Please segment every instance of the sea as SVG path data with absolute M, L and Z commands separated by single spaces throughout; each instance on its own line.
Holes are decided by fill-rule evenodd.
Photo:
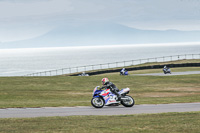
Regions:
M 68 47 L 62 47 L 40 48 L 28 48 L 6 49 L 0 49 L 0 77 L 9 76 L 22 76 L 27 75 L 32 73 L 48 71 L 66 68 L 73 68 L 81 66 L 86 66 L 90 65 L 103 64 L 117 62 L 121 62 L 125 61 L 142 59 L 153 58 L 167 56 L 179 55 L 192 54 L 200 54 L 200 42 L 196 42 L 194 43 L 183 43 L 149 44 L 122 45 L 90 46 Z

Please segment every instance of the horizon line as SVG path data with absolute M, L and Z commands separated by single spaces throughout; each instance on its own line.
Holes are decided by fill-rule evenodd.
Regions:
M 106 48 L 111 47 L 157 47 L 161 46 L 159 47 L 166 46 L 184 46 L 189 45 L 187 46 L 192 45 L 200 45 L 200 42 L 179 42 L 177 43 L 153 43 L 137 44 L 118 44 L 104 45 L 106 44 L 102 45 L 93 45 L 77 46 L 70 46 L 62 47 L 64 46 L 60 47 L 33 47 L 27 48 L 29 47 L 25 48 L 0 48 L 0 50 L 18 50 L 27 49 L 25 50 L 30 49 L 53 49 L 68 48 L 78 49 L 79 48 L 97 48 L 108 47 Z

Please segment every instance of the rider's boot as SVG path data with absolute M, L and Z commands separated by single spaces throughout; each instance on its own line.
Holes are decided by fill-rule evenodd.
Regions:
M 121 94 L 119 94 L 118 97 L 117 101 L 121 101 Z

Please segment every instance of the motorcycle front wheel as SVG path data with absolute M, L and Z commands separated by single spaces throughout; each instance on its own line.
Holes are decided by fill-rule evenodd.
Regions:
M 98 108 L 102 108 L 103 107 L 105 103 L 103 99 L 99 97 L 94 97 L 96 98 L 92 98 L 91 103 L 93 107 Z
M 135 103 L 134 99 L 130 96 L 125 96 L 126 99 L 121 100 L 121 104 L 126 107 L 132 107 Z

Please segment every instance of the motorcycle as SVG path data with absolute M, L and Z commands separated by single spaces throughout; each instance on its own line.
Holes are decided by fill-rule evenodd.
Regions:
M 171 75 L 171 71 L 170 68 L 163 68 L 164 75 L 165 74 L 170 73 Z
M 123 71 L 125 72 L 120 72 L 120 75 L 129 75 L 128 72 L 129 71 Z
M 110 91 L 110 89 L 104 89 L 106 90 L 97 89 L 100 87 L 98 86 L 94 88 L 93 94 L 93 98 L 91 99 L 91 103 L 93 107 L 98 108 L 102 108 L 104 106 L 113 106 L 111 105 L 117 106 L 121 104 L 126 107 L 132 107 L 135 103 L 134 99 L 130 96 L 126 95 L 128 94 L 130 90 L 129 88 L 125 88 L 119 91 L 118 93 L 121 94 L 121 99 L 119 102 L 117 96 Z

